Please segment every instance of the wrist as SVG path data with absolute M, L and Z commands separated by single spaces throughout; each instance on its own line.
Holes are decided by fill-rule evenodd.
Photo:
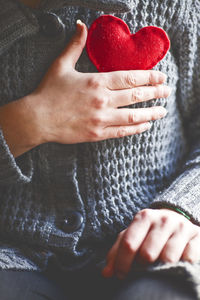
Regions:
M 159 208 L 162 209 L 168 209 L 178 213 L 182 215 L 189 220 L 191 220 L 191 218 L 182 210 L 176 207 L 171 206 L 166 204 L 167 205 L 163 205 L 163 206 Z
M 16 157 L 22 154 L 39 145 L 41 142 L 39 127 L 37 120 L 38 120 L 32 97 L 28 95 L 28 96 L 12 102 L 1 107 L 0 108 L 0 125 L 3 131 L 3 134 L 6 141 L 12 154 Z

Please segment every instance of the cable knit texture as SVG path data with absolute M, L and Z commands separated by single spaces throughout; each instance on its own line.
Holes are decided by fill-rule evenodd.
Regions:
M 167 84 L 172 87 L 172 93 L 169 99 L 158 99 L 134 105 L 131 107 L 148 107 L 162 104 L 168 111 L 167 117 L 154 122 L 150 130 L 141 134 L 98 142 L 67 145 L 52 143 L 43 144 L 16 159 L 11 154 L 1 132 L 0 138 L 0 196 L 0 233 L 1 239 L 0 264 L 1 268 L 43 270 L 50 260 L 62 268 L 68 270 L 85 267 L 89 264 L 100 264 L 119 232 L 128 226 L 136 213 L 146 207 L 156 208 L 167 204 L 179 208 L 187 214 L 195 224 L 200 225 L 200 92 L 200 2 L 196 0 L 175 1 L 165 0 L 160 1 L 138 0 L 133 1 L 93 0 L 43 0 L 41 6 L 43 12 L 51 11 L 57 14 L 66 26 L 66 32 L 53 37 L 45 36 L 39 25 L 40 11 L 28 9 L 14 0 L 0 1 L 0 101 L 2 105 L 20 98 L 34 90 L 53 61 L 66 45 L 75 30 L 75 22 L 79 18 L 89 26 L 97 17 L 107 12 L 123 19 L 128 25 L 132 33 L 143 27 L 152 25 L 162 27 L 169 35 L 171 42 L 171 49 L 164 59 L 154 68 L 168 74 Z M 196 289 L 200 296 L 200 265 L 180 262 L 176 264 L 154 264 L 147 270 L 157 272 L 179 272 L 195 283 Z M 69 212 L 79 212 L 83 218 L 82 225 L 76 230 L 67 233 L 60 225 Z M 84 51 L 75 68 L 82 72 L 97 72 Z

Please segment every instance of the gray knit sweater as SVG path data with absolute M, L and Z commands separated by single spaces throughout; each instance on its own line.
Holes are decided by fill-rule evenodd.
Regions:
M 27 8 L 13 0 L 0 0 L 0 104 L 3 105 L 32 92 L 37 86 L 48 68 L 64 47 L 74 32 L 76 19 L 80 19 L 89 26 L 97 17 L 105 13 L 110 13 L 123 19 L 130 28 L 131 32 L 137 32 L 141 27 L 152 25 L 162 27 L 169 35 L 171 42 L 171 48 L 168 54 L 155 68 L 169 75 L 167 85 L 172 86 L 172 93 L 169 99 L 158 99 L 145 103 L 135 105 L 131 107 L 147 107 L 161 104 L 169 111 L 165 118 L 154 122 L 149 132 L 118 139 L 112 139 L 100 142 L 65 145 L 54 143 L 43 144 L 15 159 L 11 154 L 1 131 L 0 136 L 0 267 L 9 269 L 44 270 L 50 260 L 66 270 L 81 268 L 100 263 L 120 231 L 127 227 L 137 212 L 146 207 L 156 208 L 167 204 L 181 209 L 189 215 L 194 223 L 200 225 L 200 58 L 200 0 L 194 0 L 120 0 L 43 0 L 40 12 L 52 11 L 58 15 L 65 25 L 65 31 L 53 37 L 46 36 L 40 26 L 41 16 L 39 12 Z M 200 272 L 199 264 L 180 263 L 176 264 L 155 264 L 147 269 L 151 271 L 174 270 L 181 272 L 197 283 Z M 97 72 L 84 51 L 76 67 L 80 72 Z

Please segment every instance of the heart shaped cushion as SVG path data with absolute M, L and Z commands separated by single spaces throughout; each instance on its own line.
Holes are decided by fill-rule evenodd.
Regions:
M 105 72 L 121 70 L 143 70 L 152 69 L 166 54 L 170 47 L 170 41 L 165 31 L 159 27 L 151 26 L 145 27 L 141 29 L 135 34 L 131 34 L 129 28 L 125 22 L 119 18 L 111 15 L 102 15 L 94 21 L 88 31 L 88 36 L 86 44 L 86 50 L 90 59 L 99 72 Z

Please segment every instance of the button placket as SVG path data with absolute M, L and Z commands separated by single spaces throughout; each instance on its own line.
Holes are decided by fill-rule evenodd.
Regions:
M 83 220 L 83 215 L 78 211 L 69 211 L 67 212 L 66 212 L 62 219 L 58 224 L 58 226 L 63 232 L 68 233 L 72 233 L 79 230 L 81 227 L 83 223 L 84 219 Z

